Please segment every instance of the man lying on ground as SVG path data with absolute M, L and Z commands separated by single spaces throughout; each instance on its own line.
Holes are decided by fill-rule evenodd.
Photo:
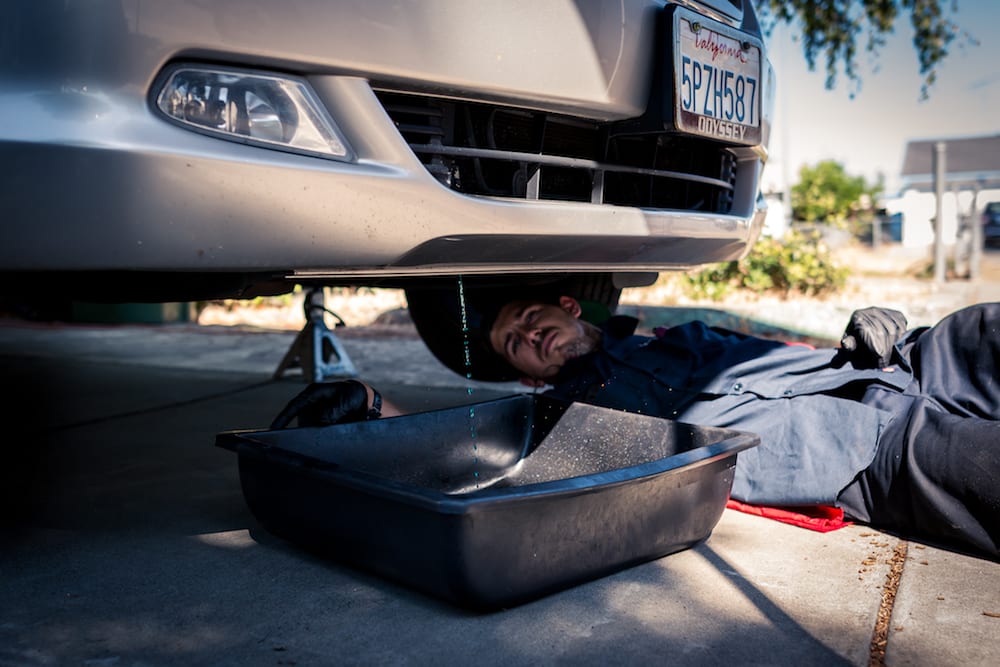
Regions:
M 1000 303 L 980 304 L 951 314 L 936 325 L 907 331 L 902 313 L 873 307 L 854 312 L 840 348 L 815 348 L 759 338 L 694 322 L 657 331 L 655 336 L 634 335 L 636 320 L 616 315 L 598 326 L 580 318 L 582 306 L 570 296 L 514 300 L 501 305 L 477 333 L 488 353 L 518 372 L 524 382 L 559 398 L 697 424 L 758 433 L 762 444 L 739 454 L 731 497 L 746 503 L 773 506 L 837 506 L 853 521 L 997 559 L 1000 549 Z M 298 416 L 300 426 L 331 424 L 399 413 L 370 387 L 355 381 L 311 385 L 288 404 L 271 427 L 284 428 Z

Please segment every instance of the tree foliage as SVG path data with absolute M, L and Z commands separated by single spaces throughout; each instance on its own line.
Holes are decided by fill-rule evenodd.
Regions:
M 959 32 L 959 27 L 948 17 L 957 11 L 957 0 L 755 0 L 766 32 L 770 32 L 777 23 L 786 23 L 801 32 L 803 50 L 810 69 L 814 69 L 818 58 L 825 59 L 827 88 L 834 88 L 841 64 L 845 76 L 856 85 L 861 81 L 857 71 L 858 46 L 861 39 L 867 37 L 864 46 L 866 53 L 877 53 L 900 20 L 907 15 L 914 32 L 913 43 L 919 63 L 919 73 L 924 77 L 921 93 L 924 98 L 936 79 L 936 69 L 948 54 L 949 47 Z
M 803 166 L 799 172 L 799 180 L 791 189 L 792 216 L 795 220 L 826 223 L 843 229 L 849 227 L 851 222 L 862 221 L 871 213 L 872 203 L 883 188 L 881 184 L 870 185 L 864 177 L 848 175 L 841 163 L 826 159 L 813 166 Z

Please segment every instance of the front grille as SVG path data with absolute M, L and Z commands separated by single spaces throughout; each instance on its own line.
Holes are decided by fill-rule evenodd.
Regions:
M 736 158 L 724 146 L 710 141 L 667 133 L 620 134 L 610 125 L 541 112 L 379 90 L 378 97 L 406 141 L 431 174 L 448 187 L 461 193 L 535 200 L 558 200 L 719 213 L 729 213 L 736 173 Z

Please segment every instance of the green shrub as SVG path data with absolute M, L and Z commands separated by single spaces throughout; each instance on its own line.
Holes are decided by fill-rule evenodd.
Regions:
M 792 294 L 819 296 L 835 292 L 845 285 L 848 274 L 848 269 L 836 265 L 819 232 L 804 232 L 793 230 L 780 239 L 762 237 L 743 260 L 712 265 L 686 276 L 690 296 L 699 299 L 721 300 L 735 290 L 741 289 L 760 294 L 777 293 L 787 297 Z

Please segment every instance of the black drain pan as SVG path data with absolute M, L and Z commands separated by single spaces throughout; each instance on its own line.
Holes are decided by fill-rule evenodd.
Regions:
M 289 541 L 465 607 L 485 610 L 514 605 L 637 564 L 688 548 L 708 537 L 722 514 L 731 489 L 737 453 L 760 442 L 755 434 L 699 426 L 525 394 L 457 407 L 380 420 L 318 428 L 296 428 L 274 431 L 229 431 L 217 434 L 216 445 L 237 452 L 243 495 L 251 511 L 266 530 Z

